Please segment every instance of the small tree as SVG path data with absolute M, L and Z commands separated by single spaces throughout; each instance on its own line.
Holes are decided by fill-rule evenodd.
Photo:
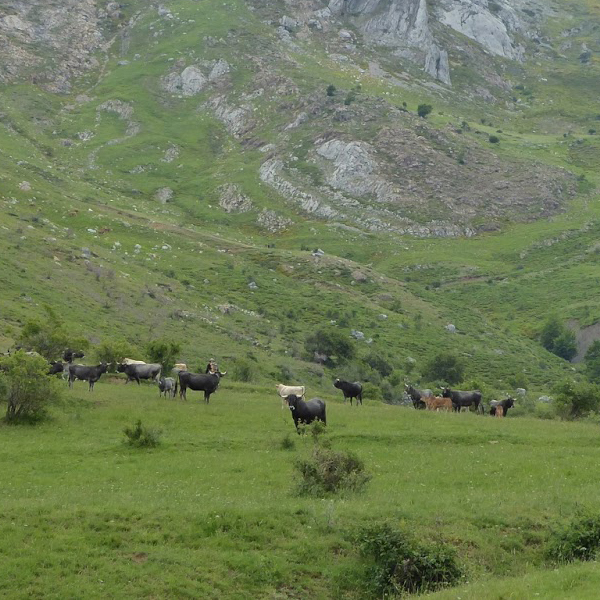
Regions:
M 60 357 L 66 348 L 71 347 L 80 350 L 86 350 L 89 346 L 89 341 L 83 337 L 70 335 L 65 329 L 64 324 L 54 310 L 50 306 L 46 305 L 44 307 L 46 314 L 45 318 L 41 321 L 35 319 L 27 321 L 22 331 L 17 343 L 27 348 L 32 348 L 48 360 L 52 360 Z
M 589 379 L 595 383 L 600 383 L 600 340 L 595 340 L 588 349 L 584 357 L 586 372 Z
M 540 333 L 540 342 L 547 350 L 566 360 L 571 360 L 577 353 L 576 337 L 574 333 L 565 326 L 556 315 L 551 315 L 544 325 Z
M 494 144 L 499 143 L 500 139 L 498 136 L 494 135 L 490 135 L 489 138 L 488 137 L 490 143 Z
M 7 403 L 5 419 L 8 423 L 30 422 L 42 420 L 47 414 L 47 407 L 61 399 L 57 381 L 47 376 L 48 366 L 47 361 L 41 357 L 30 356 L 21 350 L 11 356 L 0 359 L 0 400 Z
M 355 347 L 348 337 L 333 327 L 326 327 L 318 330 L 306 338 L 305 344 L 305 348 L 308 354 L 311 358 L 315 356 L 315 353 L 328 356 L 327 362 L 332 363 L 347 360 L 353 358 L 356 352 Z
M 430 381 L 440 380 L 445 382 L 450 385 L 458 383 L 464 379 L 465 367 L 464 361 L 461 358 L 450 352 L 443 351 L 436 354 L 427 361 L 423 368 L 423 376 L 425 380 Z
M 431 113 L 433 109 L 432 105 L 428 104 L 419 104 L 417 108 L 417 113 L 419 117 L 424 118 L 425 118 Z
M 171 340 L 159 339 L 150 342 L 147 346 L 147 352 L 150 362 L 161 364 L 163 373 L 167 373 L 171 371 L 174 366 L 177 356 L 181 350 L 181 345 L 178 343 Z
M 565 419 L 574 419 L 585 416 L 592 412 L 597 411 L 600 407 L 600 386 L 587 382 L 564 381 L 554 389 L 555 395 L 555 404 L 559 415 Z
M 336 87 L 332 84 L 331 84 L 327 86 L 326 91 L 327 96 L 332 97 L 334 96 L 336 91 Z

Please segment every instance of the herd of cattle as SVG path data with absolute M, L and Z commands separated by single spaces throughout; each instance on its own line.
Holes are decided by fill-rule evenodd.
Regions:
M 174 377 L 164 377 L 162 373 L 162 365 L 126 358 L 117 365 L 116 371 L 125 374 L 126 382 L 135 381 L 140 385 L 141 380 L 152 380 L 158 385 L 160 396 L 175 398 L 178 392 L 181 399 L 187 400 L 187 389 L 204 392 L 204 399 L 207 404 L 211 395 L 217 390 L 221 378 L 227 373 L 220 371 L 213 358 L 209 362 L 204 373 L 191 373 L 184 363 L 177 363 L 173 369 Z M 441 396 L 437 396 L 429 389 L 420 390 L 409 384 L 405 384 L 406 397 L 411 401 L 415 409 L 426 409 L 434 411 L 452 411 L 459 412 L 464 408 L 472 409 L 478 413 L 484 413 L 481 391 L 460 391 L 443 388 Z M 282 398 L 282 408 L 288 405 L 297 431 L 300 424 L 309 424 L 317 419 L 326 424 L 326 404 L 321 398 L 315 398 L 305 401 L 305 386 L 276 384 L 277 394 Z M 83 353 L 68 349 L 63 354 L 63 361 L 50 361 L 48 374 L 52 375 L 62 373 L 71 388 L 76 380 L 88 381 L 90 391 L 94 390 L 94 385 L 112 364 L 103 362 L 95 366 L 73 364 L 74 359 L 84 357 Z M 351 406 L 355 398 L 357 406 L 363 402 L 363 385 L 358 382 L 350 382 L 337 378 L 332 385 L 343 392 L 344 402 L 349 399 Z M 490 415 L 503 418 L 514 405 L 514 399 L 510 397 L 500 401 L 494 400 L 490 402 Z

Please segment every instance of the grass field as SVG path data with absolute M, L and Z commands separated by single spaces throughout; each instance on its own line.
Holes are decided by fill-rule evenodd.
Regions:
M 600 466 L 600 438 L 597 425 L 511 417 L 502 420 L 468 414 L 430 413 L 372 402 L 358 408 L 342 404 L 336 395 L 326 396 L 329 425 L 325 437 L 335 450 L 351 450 L 364 461 L 372 479 L 362 494 L 325 498 L 296 497 L 294 461 L 312 452 L 312 436 L 296 436 L 290 416 L 271 389 L 225 381 L 208 405 L 192 394 L 187 402 L 159 399 L 156 387 L 101 380 L 91 394 L 83 382 L 67 392 L 64 405 L 53 412 L 53 420 L 35 427 L 0 427 L 2 472 L 0 546 L 4 574 L 0 581 L 0 595 L 7 598 L 223 598 L 364 598 L 361 576 L 365 569 L 351 535 L 366 524 L 386 522 L 411 530 L 422 540 L 442 540 L 455 547 L 466 574 L 463 586 L 432 596 L 442 598 L 596 598 L 600 572 L 594 563 L 555 568 L 544 560 L 543 552 L 553 528 L 570 520 L 578 511 L 597 506 L 597 473 Z M 140 418 L 145 426 L 162 429 L 162 445 L 149 451 L 127 447 L 123 430 Z M 289 434 L 296 446 L 283 450 L 282 441 Z

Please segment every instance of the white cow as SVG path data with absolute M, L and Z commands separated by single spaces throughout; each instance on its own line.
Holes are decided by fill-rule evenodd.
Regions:
M 282 384 L 277 384 L 276 387 L 278 394 L 282 399 L 282 410 L 285 406 L 285 400 L 288 396 L 293 394 L 300 398 L 304 398 L 305 394 L 305 386 L 290 386 Z
M 187 371 L 187 365 L 184 363 L 176 363 L 173 368 L 173 371 L 179 372 L 180 371 Z
M 128 365 L 142 365 L 147 364 L 143 361 L 134 360 L 129 358 L 124 358 L 121 362 L 121 364 Z

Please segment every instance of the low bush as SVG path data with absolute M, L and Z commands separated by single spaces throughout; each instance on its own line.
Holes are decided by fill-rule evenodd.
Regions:
M 143 425 L 139 419 L 133 427 L 126 427 L 124 431 L 126 438 L 126 443 L 133 447 L 140 448 L 150 448 L 157 447 L 160 443 L 161 430 L 153 429 L 149 429 Z
M 546 553 L 547 557 L 552 561 L 560 563 L 578 560 L 593 560 L 598 557 L 600 548 L 600 514 L 585 514 L 580 516 L 552 534 L 550 538 Z
M 349 452 L 337 451 L 315 446 L 309 459 L 298 460 L 294 466 L 301 476 L 296 487 L 298 495 L 322 497 L 343 492 L 360 492 L 372 477 L 365 470 L 364 463 L 355 455 Z
M 282 438 L 280 443 L 279 446 L 281 450 L 294 450 L 295 448 L 295 442 L 292 438 L 289 433 Z
M 360 530 L 353 540 L 366 564 L 363 583 L 366 592 L 374 597 L 382 598 L 392 595 L 407 593 L 421 593 L 457 584 L 463 575 L 463 570 L 457 562 L 455 548 L 443 543 L 427 545 L 419 542 L 410 534 L 386 523 L 366 527 Z

